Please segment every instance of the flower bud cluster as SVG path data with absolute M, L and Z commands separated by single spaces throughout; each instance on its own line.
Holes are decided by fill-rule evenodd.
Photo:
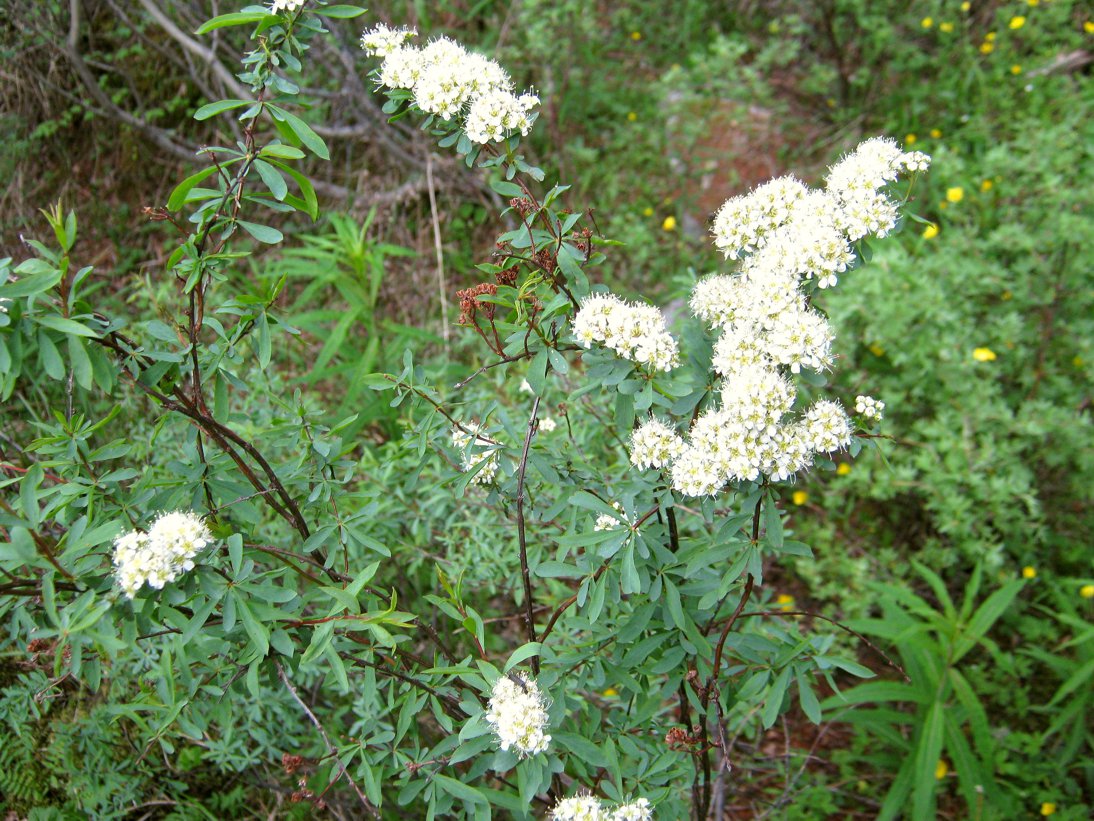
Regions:
M 535 119 L 534 110 L 540 99 L 532 92 L 515 95 L 511 78 L 497 62 L 482 55 L 467 51 L 461 45 L 446 37 L 440 37 L 419 48 L 405 43 L 417 32 L 409 29 L 393 29 L 381 24 L 362 34 L 361 45 L 368 55 L 383 57 L 377 76 L 380 84 L 391 89 L 403 89 L 412 92 L 414 104 L 422 111 L 449 120 L 462 120 L 463 131 L 471 141 L 478 144 L 503 141 L 515 131 L 527 136 Z
M 115 539 L 113 561 L 120 586 L 129 598 L 133 598 L 146 582 L 154 589 L 160 589 L 194 567 L 194 556 L 214 541 L 204 520 L 192 512 L 175 511 L 160 514 L 147 533 L 136 531 L 124 533 Z
M 883 418 L 883 412 L 885 408 L 885 403 L 865 395 L 859 395 L 856 399 L 856 413 L 868 419 L 879 421 Z
M 581 794 L 567 798 L 560 799 L 551 811 L 549 817 L 553 821 L 653 821 L 653 810 L 647 798 L 639 798 L 632 802 L 613 808 L 606 807 L 598 798 L 588 794 Z
M 461 468 L 465 473 L 477 471 L 472 479 L 473 483 L 484 485 L 489 484 L 495 479 L 499 464 L 495 443 L 481 435 L 482 428 L 477 422 L 462 427 L 454 427 L 451 434 L 453 444 L 461 453 Z
M 522 758 L 546 751 L 552 738 L 546 732 L 549 722 L 545 700 L 535 681 L 522 673 L 511 673 L 499 678 L 493 687 L 485 718 L 498 738 L 502 750 L 513 750 Z
M 622 357 L 646 366 L 655 371 L 669 371 L 679 363 L 679 353 L 676 341 L 668 332 L 663 314 L 656 307 L 643 304 L 629 304 L 611 294 L 596 294 L 585 298 L 573 321 L 573 333 L 584 347 L 589 348 L 595 342 L 610 348 Z

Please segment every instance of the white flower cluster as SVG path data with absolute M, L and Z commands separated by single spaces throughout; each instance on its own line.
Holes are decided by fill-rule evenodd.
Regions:
M 404 89 L 412 92 L 415 105 L 422 111 L 448 120 L 463 119 L 463 130 L 473 143 L 501 142 L 514 132 L 528 135 L 535 118 L 532 110 L 541 102 L 534 93 L 515 94 L 510 77 L 498 63 L 482 55 L 468 51 L 451 39 L 440 37 L 419 48 L 405 43 L 417 32 L 407 29 L 393 29 L 381 24 L 362 34 L 361 45 L 369 55 L 384 57 L 378 75 L 380 84 L 390 89 Z
M 270 9 L 270 14 L 289 13 L 295 12 L 303 7 L 305 0 L 273 0 Z
M 598 798 L 588 794 L 581 794 L 568 798 L 560 799 L 552 809 L 549 818 L 553 821 L 653 821 L 653 810 L 647 798 L 641 798 L 613 809 L 604 806 Z
M 706 411 L 695 421 L 685 441 L 677 441 L 675 432 L 655 419 L 644 423 L 633 434 L 631 460 L 636 467 L 670 467 L 674 489 L 688 496 L 712 495 L 732 481 L 754 481 L 763 476 L 782 481 L 811 466 L 815 454 L 835 452 L 850 445 L 854 429 L 845 409 L 836 401 L 819 400 L 798 419 L 790 418 L 797 392 L 789 377 L 803 369 L 822 370 L 832 366 L 833 332 L 825 316 L 811 308 L 802 283 L 813 278 L 821 288 L 830 287 L 855 261 L 850 243 L 867 235 L 883 236 L 895 226 L 898 205 L 883 190 L 903 172 L 925 170 L 930 158 L 917 152 L 904 153 L 892 139 L 869 139 L 830 169 L 825 190 L 812 190 L 793 177 L 780 178 L 726 202 L 714 220 L 714 243 L 729 259 L 740 260 L 736 274 L 708 276 L 697 284 L 690 299 L 693 313 L 721 333 L 715 345 L 712 367 L 723 379 L 720 406 Z M 575 321 L 575 332 L 583 344 L 605 339 L 618 299 L 602 297 L 584 304 Z M 868 397 L 858 397 L 858 412 L 870 419 L 884 407 Z
M 620 356 L 658 371 L 669 371 L 679 363 L 679 353 L 676 341 L 668 332 L 663 314 L 655 306 L 627 303 L 612 294 L 596 294 L 586 298 L 573 319 L 573 332 L 579 342 L 588 349 L 595 342 L 610 348 Z
M 856 397 L 856 413 L 868 419 L 879 421 L 882 419 L 885 407 L 885 403 L 866 395 L 860 395 Z
M 594 524 L 594 531 L 603 531 L 615 529 L 623 527 L 629 527 L 630 525 L 625 516 L 624 510 L 621 504 L 617 502 L 613 502 L 612 507 L 619 512 L 618 516 L 603 513 L 598 516 Z
M 544 417 L 539 420 L 538 428 L 540 432 L 549 433 L 557 429 L 558 423 L 553 419 L 549 417 Z
M 665 467 L 681 454 L 684 448 L 684 442 L 674 429 L 656 417 L 651 416 L 647 421 L 632 432 L 630 462 L 639 469 L 660 468 Z
M 546 734 L 548 717 L 545 700 L 541 694 L 535 680 L 519 672 L 499 677 L 493 688 L 485 718 L 498 738 L 502 750 L 513 749 L 521 758 L 547 751 L 552 736 Z
M 451 435 L 453 444 L 461 453 L 461 468 L 465 473 L 478 470 L 471 482 L 483 485 L 490 484 L 496 476 L 499 464 L 494 442 L 480 435 L 482 429 L 479 424 L 473 423 L 462 428 L 454 427 Z
M 793 176 L 779 178 L 726 202 L 715 217 L 713 232 L 715 245 L 730 259 L 749 256 L 741 272 L 746 276 L 791 275 L 817 279 L 819 287 L 830 287 L 855 259 L 849 243 L 870 235 L 884 238 L 895 226 L 898 206 L 883 190 L 903 172 L 925 171 L 931 159 L 921 152 L 903 152 L 895 140 L 880 137 L 867 140 L 829 169 L 825 190 L 811 190 Z
M 858 146 L 855 151 L 830 168 L 826 181 L 828 193 L 835 199 L 838 205 L 833 211 L 841 228 L 852 242 L 868 235 L 884 237 L 895 227 L 898 204 L 886 196 L 883 189 L 903 172 L 925 171 L 929 166 L 930 158 L 922 152 L 903 152 L 894 140 L 880 137 L 868 140 Z
M 363 33 L 360 40 L 361 48 L 370 56 L 386 57 L 397 49 L 402 47 L 408 39 L 417 35 L 416 29 L 404 27 L 392 28 L 379 23 L 376 27 Z
M 115 539 L 113 561 L 120 586 L 129 598 L 133 598 L 146 581 L 152 588 L 160 589 L 194 567 L 194 556 L 214 541 L 203 519 L 192 512 L 175 511 L 160 514 L 147 533 L 138 531 L 128 532 Z

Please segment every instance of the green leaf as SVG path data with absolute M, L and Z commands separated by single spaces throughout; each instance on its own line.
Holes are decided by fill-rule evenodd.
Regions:
M 235 600 L 238 613 L 241 621 L 247 634 L 258 651 L 260 656 L 266 656 L 269 652 L 269 633 L 267 629 L 254 615 L 246 601 L 245 597 L 233 591 L 233 596 Z
M 916 749 L 912 817 L 916 821 L 933 818 L 932 808 L 937 782 L 935 771 L 942 753 L 945 724 L 945 709 L 942 702 L 936 702 L 931 705 L 922 727 L 922 731 Z
M 349 19 L 357 17 L 365 13 L 366 9 L 355 6 L 342 4 L 329 6 L 312 8 L 311 10 L 318 15 L 340 19 Z
M 763 725 L 766 730 L 772 727 L 777 719 L 788 687 L 791 673 L 791 666 L 789 665 L 782 670 L 770 689 L 766 697 L 762 717 Z
M 820 724 L 822 719 L 822 712 L 816 696 L 812 688 L 808 677 L 804 672 L 799 670 L 795 673 L 798 687 L 799 703 L 803 711 L 813 724 Z
M 511 198 L 518 197 L 523 197 L 524 193 L 520 186 L 514 183 L 505 181 L 495 181 L 490 183 L 491 188 L 500 195 Z
M 236 109 L 250 104 L 251 101 L 232 99 L 228 99 L 207 104 L 200 107 L 193 116 L 195 120 L 202 121 L 206 120 L 222 112 Z
M 954 647 L 954 655 L 950 664 L 955 664 L 980 641 L 1011 604 L 1019 591 L 1024 587 L 1023 580 L 1013 580 L 989 596 L 973 615 L 965 628 L 958 637 Z
M 178 184 L 172 192 L 168 199 L 167 208 L 169 211 L 176 212 L 186 203 L 187 197 L 193 188 L 217 171 L 217 166 L 210 166 L 188 177 Z
M 282 232 L 272 227 L 241 220 L 237 220 L 237 224 L 258 241 L 268 244 L 277 244 L 284 239 Z
M 552 732 L 552 740 L 573 753 L 583 762 L 594 767 L 604 767 L 607 760 L 602 750 L 592 741 L 582 735 L 566 732 Z
M 86 390 L 91 390 L 93 383 L 93 374 L 92 365 L 84 343 L 79 337 L 73 335 L 67 337 L 69 358 L 75 380 L 80 387 Z
M 329 151 L 325 143 L 304 120 L 277 106 L 270 105 L 268 107 L 275 119 L 285 124 L 309 150 L 324 160 L 330 160 Z
M 47 328 L 58 331 L 65 334 L 82 337 L 94 338 L 98 338 L 99 334 L 76 321 L 59 316 L 53 315 L 43 315 L 35 317 L 39 324 Z
M 458 799 L 475 803 L 488 803 L 487 798 L 475 788 L 460 781 L 439 773 L 433 776 L 436 783 L 444 790 Z
M 279 143 L 273 143 L 262 148 L 259 153 L 259 157 L 267 158 L 274 157 L 284 159 L 302 159 L 307 155 L 302 151 L 292 146 Z
M 272 16 L 268 11 L 253 11 L 251 12 L 235 12 L 217 16 L 207 21 L 198 28 L 195 33 L 201 35 L 221 28 L 244 25 L 255 22 L 260 22 Z
M 314 222 L 318 217 L 318 204 L 313 185 L 308 178 L 298 171 L 280 162 L 271 160 L 270 164 L 278 168 L 291 177 L 297 184 L 301 192 L 304 205 L 302 209 L 293 202 L 294 206 L 308 214 Z M 290 197 L 285 200 L 291 202 Z
M 288 186 L 281 174 L 271 165 L 259 159 L 255 159 L 253 166 L 262 180 L 273 195 L 278 201 L 283 201 L 288 191 Z
M 527 659 L 540 654 L 541 646 L 540 642 L 531 642 L 523 645 L 519 648 L 511 655 L 504 668 L 503 672 L 507 672 Z

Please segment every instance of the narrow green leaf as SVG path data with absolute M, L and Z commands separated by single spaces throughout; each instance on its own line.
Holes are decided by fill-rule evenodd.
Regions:
M 258 241 L 268 244 L 277 244 L 284 239 L 282 232 L 272 227 L 241 220 L 237 220 L 237 224 Z
M 288 186 L 281 174 L 270 164 L 259 159 L 255 159 L 253 166 L 262 180 L 273 195 L 278 201 L 283 201 L 288 191 Z
M 244 25 L 254 22 L 260 22 L 271 16 L 268 11 L 236 12 L 217 16 L 207 21 L 198 28 L 195 33 L 201 35 L 221 28 Z
M 324 160 L 330 160 L 329 151 L 325 143 L 303 119 L 279 107 L 271 105 L 268 107 L 275 119 L 285 124 L 309 150 Z
M 234 99 L 228 99 L 207 104 L 200 107 L 193 116 L 195 120 L 202 121 L 206 120 L 222 112 L 236 109 L 250 104 L 250 101 Z
M 93 338 L 98 338 L 99 334 L 76 321 L 59 316 L 46 314 L 36 317 L 39 324 L 43 326 L 62 333 L 75 336 Z

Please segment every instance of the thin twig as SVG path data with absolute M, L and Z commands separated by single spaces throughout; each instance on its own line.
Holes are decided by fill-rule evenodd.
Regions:
M 321 736 L 328 750 L 340 772 L 352 786 L 367 813 L 375 818 L 380 818 L 380 813 L 370 802 L 350 775 L 342 762 L 337 749 L 333 744 L 323 727 L 313 712 L 301 698 L 289 679 L 280 663 L 275 662 L 279 677 L 291 695 L 308 717 Z
M 537 415 L 541 400 L 537 395 L 529 420 L 518 470 L 518 479 L 516 501 L 519 548 L 525 602 L 526 627 L 529 642 L 537 642 L 534 618 L 534 608 L 530 574 L 527 556 L 526 527 L 524 512 L 524 494 L 525 477 L 531 441 L 537 427 Z M 531 662 L 534 675 L 539 675 L 538 657 L 533 656 Z
M 450 353 L 450 334 L 448 318 L 447 287 L 445 274 L 441 231 L 432 170 L 433 159 L 431 152 L 426 159 L 426 176 L 433 228 L 435 250 L 437 261 L 437 276 L 441 310 L 442 334 L 446 356 Z

